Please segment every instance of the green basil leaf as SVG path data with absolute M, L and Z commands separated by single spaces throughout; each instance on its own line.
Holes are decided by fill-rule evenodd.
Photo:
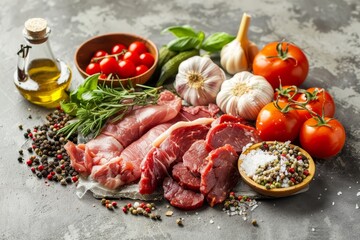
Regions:
M 94 74 L 85 79 L 85 80 L 75 91 L 70 94 L 70 98 L 71 102 L 78 102 L 82 101 L 82 96 L 85 92 L 94 90 L 97 88 L 98 80 L 100 74 Z
M 167 28 L 162 31 L 162 33 L 170 32 L 175 36 L 179 38 L 184 37 L 197 37 L 197 34 L 195 30 L 189 26 L 183 25 L 185 26 L 172 26 Z
M 199 45 L 200 41 L 197 37 L 180 37 L 169 42 L 167 46 L 168 46 L 169 49 L 173 51 L 177 51 L 181 52 L 193 49 L 197 47 Z
M 72 103 L 72 102 L 67 103 L 63 101 L 61 102 L 60 103 L 61 109 L 66 113 L 72 116 L 76 116 L 76 115 L 78 108 L 77 104 L 76 103 Z
M 206 38 L 201 47 L 201 49 L 202 49 L 209 52 L 215 52 L 219 51 L 227 44 L 235 39 L 235 36 L 230 35 L 224 32 L 219 32 L 211 35 L 207 38 Z
M 205 38 L 205 33 L 203 31 L 199 31 L 199 32 L 197 36 L 200 42 L 200 46 L 201 46 Z

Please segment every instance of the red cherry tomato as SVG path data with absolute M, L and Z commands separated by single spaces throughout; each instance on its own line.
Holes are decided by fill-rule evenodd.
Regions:
M 144 65 L 140 65 L 136 67 L 136 72 L 135 76 L 141 75 L 141 74 L 145 73 L 148 69 L 148 67 Z
M 101 60 L 100 64 L 101 72 L 107 75 L 111 74 L 116 74 L 118 71 L 119 70 L 118 63 L 115 59 L 116 58 L 110 57 L 110 58 L 108 57 Z
M 330 118 L 334 116 L 336 107 L 333 99 L 331 95 L 326 91 L 322 88 L 318 88 L 314 87 L 305 90 L 311 94 L 309 95 L 304 94 L 306 93 L 300 94 L 296 100 L 296 101 L 301 102 L 303 103 L 307 101 L 307 95 L 310 99 L 310 101 L 306 104 L 306 108 L 309 109 L 322 116 L 323 111 L 324 109 L 324 116 L 326 117 L 330 117 Z M 308 119 L 312 117 L 310 113 L 306 110 L 298 110 L 298 112 L 299 116 L 300 114 L 301 122 L 304 122 Z
M 307 151 L 311 156 L 319 158 L 327 158 L 332 157 L 338 154 L 344 146 L 346 137 L 345 129 L 339 121 L 331 118 L 325 117 L 324 120 L 325 124 L 317 124 L 319 123 L 317 119 L 313 118 L 306 120 L 302 127 L 300 131 L 300 143 L 303 149 Z
M 101 71 L 99 63 L 90 63 L 87 67 L 86 69 L 86 73 L 90 75 L 92 75 L 100 72 Z
M 291 43 L 287 42 L 273 42 L 266 45 L 255 57 L 253 63 L 253 73 L 256 75 L 261 75 L 267 79 L 274 89 L 278 88 L 280 84 L 280 79 L 283 86 L 287 85 L 291 85 L 300 86 L 305 80 L 308 74 L 309 68 L 309 64 L 307 59 L 305 55 L 299 47 Z
M 148 53 L 143 53 L 139 56 L 140 62 L 140 64 L 145 65 L 149 68 L 151 68 L 155 61 L 154 57 L 149 53 L 147 52 Z
M 145 43 L 138 41 L 134 41 L 136 42 L 131 43 L 128 48 L 129 51 L 133 52 L 137 52 L 139 55 L 148 51 L 146 46 Z
M 256 122 L 256 128 L 258 131 L 262 140 L 266 141 L 270 141 L 275 140 L 284 142 L 289 140 L 292 141 L 296 139 L 299 133 L 301 125 L 300 122 L 300 118 L 298 114 L 295 110 L 291 110 L 286 113 L 281 112 L 275 105 L 273 101 L 263 107 L 259 113 Z M 282 109 L 286 104 L 282 102 L 279 102 L 279 105 Z
M 133 62 L 128 60 L 123 60 L 118 63 L 119 68 L 119 72 L 118 73 L 121 79 L 122 78 L 129 78 L 135 76 L 136 70 L 136 68 Z
M 106 74 L 102 73 L 103 74 L 100 74 L 99 78 L 101 79 L 105 79 L 103 80 L 107 79 L 108 76 Z
M 118 44 L 114 45 L 112 49 L 111 54 L 117 54 L 121 53 L 125 48 L 126 50 L 126 46 L 122 44 Z
M 108 53 L 106 51 L 102 50 L 98 50 L 93 56 L 93 58 L 103 57 L 108 55 Z
M 139 65 L 140 62 L 139 55 L 137 52 L 133 52 L 129 51 L 128 52 L 127 51 L 123 57 L 123 60 L 128 60 L 134 63 L 135 66 Z

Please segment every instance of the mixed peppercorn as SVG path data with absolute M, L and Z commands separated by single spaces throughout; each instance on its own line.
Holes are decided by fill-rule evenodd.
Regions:
M 70 116 L 64 113 L 61 109 L 58 109 L 53 112 L 49 113 L 46 117 L 47 122 L 42 125 L 34 126 L 32 129 L 28 128 L 24 133 L 24 138 L 31 141 L 31 146 L 27 148 L 28 154 L 29 156 L 25 162 L 30 168 L 33 173 L 40 179 L 44 178 L 50 181 L 59 182 L 64 186 L 73 182 L 78 182 L 78 174 L 70 164 L 70 159 L 64 147 L 66 143 L 65 137 L 62 133 L 57 134 L 57 131 L 63 127 L 71 118 Z M 20 148 L 18 160 L 20 162 L 24 162 L 24 151 Z M 77 141 L 77 136 L 73 134 L 70 138 L 70 140 L 76 143 Z M 19 129 L 23 131 L 23 126 L 19 124 Z

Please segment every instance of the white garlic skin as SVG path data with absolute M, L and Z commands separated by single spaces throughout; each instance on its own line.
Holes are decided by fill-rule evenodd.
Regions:
M 223 112 L 229 114 L 247 119 L 248 120 L 255 120 L 258 114 L 262 108 L 273 100 L 274 94 L 273 89 L 266 79 L 261 76 L 254 75 L 247 71 L 243 71 L 234 75 L 231 79 L 224 81 L 218 94 L 216 99 L 216 103 Z M 247 90 L 240 94 L 236 95 L 234 92 L 237 86 L 241 86 Z
M 234 74 L 238 72 L 245 71 L 247 71 L 249 67 L 246 55 L 240 43 L 236 38 L 235 40 L 234 40 L 223 47 L 220 53 L 220 62 L 222 67 L 230 74 Z
M 220 90 L 221 84 L 226 80 L 226 76 L 223 70 L 218 66 L 208 57 L 194 56 L 182 62 L 179 67 L 174 84 L 175 89 L 180 96 L 188 103 L 194 106 L 204 106 L 210 103 L 215 103 L 217 94 Z M 201 86 L 196 87 L 192 87 L 188 79 L 189 75 L 195 73 L 197 73 L 201 75 L 203 79 Z

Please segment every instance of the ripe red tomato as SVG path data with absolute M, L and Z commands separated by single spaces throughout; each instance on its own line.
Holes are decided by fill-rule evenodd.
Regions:
M 93 58 L 103 57 L 108 55 L 109 54 L 105 51 L 103 50 L 99 50 L 94 54 Z
M 141 75 L 141 74 L 145 73 L 148 69 L 148 67 L 144 65 L 140 65 L 136 67 L 136 72 L 135 76 Z
M 121 53 L 125 48 L 126 50 L 126 46 L 122 44 L 118 44 L 114 45 L 112 49 L 111 54 L 117 54 Z
M 332 157 L 338 154 L 344 146 L 346 137 L 345 129 L 339 121 L 331 118 L 325 117 L 324 119 L 326 123 L 322 125 L 318 125 L 318 120 L 314 118 L 307 119 L 303 125 L 300 131 L 300 143 L 303 149 L 307 151 L 311 156 L 319 158 L 327 158 Z
M 286 113 L 281 112 L 275 105 L 273 101 L 264 106 L 259 113 L 256 122 L 256 128 L 258 131 L 262 140 L 266 141 L 270 141 L 275 140 L 284 142 L 289 140 L 292 141 L 296 139 L 299 133 L 301 126 L 300 122 L 300 118 L 298 114 L 295 110 L 291 110 Z M 286 104 L 282 102 L 279 102 L 279 105 L 282 109 Z
M 129 51 L 133 52 L 137 52 L 139 55 L 148 51 L 146 45 L 142 42 L 138 41 L 134 41 L 136 42 L 131 43 L 128 48 Z
M 146 65 L 149 68 L 151 68 L 155 61 L 154 57 L 149 53 L 147 52 L 148 53 L 143 53 L 139 56 L 140 62 L 140 64 Z
M 278 101 L 287 103 L 289 98 L 291 98 L 295 100 L 300 96 L 300 93 L 296 92 L 298 91 L 296 87 L 292 86 L 280 86 L 274 94 L 274 100 L 278 100 Z
M 326 91 L 322 88 L 318 88 L 314 87 L 305 90 L 311 94 L 309 95 L 304 94 L 306 93 L 300 94 L 296 100 L 297 101 L 303 103 L 307 101 L 307 97 L 308 95 L 310 99 L 309 103 L 306 104 L 306 108 L 311 110 L 320 115 L 321 117 L 324 109 L 324 116 L 327 117 L 332 117 L 334 116 L 336 107 L 333 99 L 331 95 Z M 306 110 L 298 110 L 298 114 L 300 115 L 302 123 L 303 122 L 312 117 L 310 113 Z
M 133 52 L 129 51 L 128 52 L 127 51 L 123 57 L 123 60 L 128 60 L 134 63 L 135 66 L 139 65 L 140 62 L 139 55 L 137 52 Z
M 101 60 L 100 65 L 101 72 L 107 75 L 112 74 L 110 73 L 116 74 L 118 71 L 119 70 L 118 63 L 115 59 L 116 58 L 110 57 L 110 58 L 108 57 Z
M 100 72 L 101 71 L 99 63 L 90 63 L 86 68 L 86 72 L 87 74 L 92 75 Z
M 281 83 L 283 86 L 287 85 L 291 85 L 300 86 L 305 80 L 308 74 L 309 68 L 309 64 L 307 59 L 305 55 L 299 47 L 291 43 L 287 42 L 273 42 L 266 45 L 255 57 L 253 63 L 253 73 L 256 75 L 260 75 L 266 78 L 272 86 L 274 90 L 279 87 L 280 83 L 279 79 L 281 79 Z
M 106 74 L 102 73 L 101 73 L 99 77 L 101 79 L 105 79 L 103 80 L 107 79 L 108 76 Z
M 123 60 L 118 63 L 119 69 L 119 75 L 122 79 L 125 78 L 129 78 L 135 76 L 136 72 L 136 68 L 133 62 L 132 62 L 128 60 Z

